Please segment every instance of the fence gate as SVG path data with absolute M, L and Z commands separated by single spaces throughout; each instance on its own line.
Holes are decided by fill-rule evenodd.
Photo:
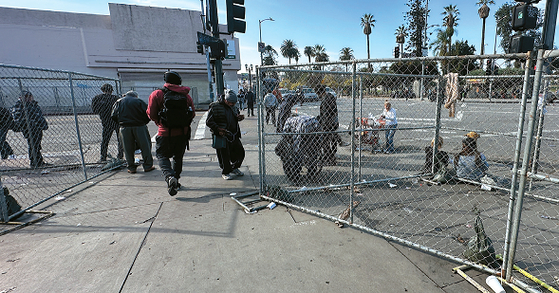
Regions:
M 544 62 L 555 52 L 541 52 L 534 72 L 534 61 L 524 54 L 396 59 L 382 59 L 281 66 L 265 66 L 258 69 L 258 89 L 261 191 L 264 198 L 353 227 L 490 272 L 505 271 L 508 280 L 529 280 L 514 268 L 522 268 L 550 286 L 558 287 L 559 269 L 558 251 L 559 237 L 558 181 L 555 173 L 559 165 L 556 154 L 558 111 L 551 102 L 556 98 L 557 81 L 553 75 L 558 68 L 549 67 L 542 73 Z M 478 215 L 496 253 L 473 254 L 467 243 L 475 239 Z M 272 99 L 265 97 L 275 89 L 282 93 L 283 100 L 275 111 L 269 106 Z M 382 116 L 388 102 L 397 115 L 395 121 L 388 112 Z M 478 153 L 464 148 L 476 144 Z M 433 153 L 432 144 L 443 146 Z
M 0 194 L 0 222 L 7 222 L 29 210 L 75 186 L 93 178 L 113 167 L 105 162 L 99 162 L 102 136 L 102 126 L 98 115 L 92 114 L 91 103 L 93 97 L 102 93 L 100 87 L 107 83 L 114 87 L 117 95 L 121 92 L 119 80 L 72 72 L 6 65 L 0 64 L 0 105 L 9 116 L 11 109 L 27 91 L 32 94 L 48 124 L 48 129 L 42 131 L 33 127 L 29 134 L 7 128 L 3 115 L 0 142 L 2 157 L 0 164 L 0 187 L 6 187 Z M 13 197 L 22 207 L 22 211 L 12 214 L 8 213 L 9 198 L 5 190 L 9 190 L 9 197 Z M 29 156 L 37 151 L 41 152 L 46 165 L 38 166 L 31 164 Z M 108 153 L 117 158 L 117 138 L 114 132 L 109 144 Z M 26 137 L 41 137 L 38 144 L 34 143 L 28 144 Z M 30 121 L 36 118 L 29 117 Z M 33 113 L 29 111 L 23 113 Z

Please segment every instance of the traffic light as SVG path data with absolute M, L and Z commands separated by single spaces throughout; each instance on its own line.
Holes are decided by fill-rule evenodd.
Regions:
M 400 51 L 399 46 L 396 46 L 394 49 L 394 58 L 399 58 L 400 54 Z
M 212 42 L 209 44 L 210 48 L 210 57 L 215 59 L 219 59 L 220 60 L 225 58 L 227 54 L 226 50 L 226 46 L 223 41 L 224 40 L 218 39 L 216 41 Z
M 228 32 L 231 33 L 237 32 L 241 33 L 245 33 L 246 29 L 245 14 L 244 0 L 226 0 L 227 16 L 227 24 Z
M 201 54 L 204 54 L 204 47 L 200 42 L 196 42 L 197 46 L 197 52 Z
M 532 29 L 536 28 L 537 21 L 539 12 L 538 8 L 533 6 L 529 4 L 525 4 L 521 5 L 513 7 L 512 23 L 512 29 L 516 31 L 520 31 Z

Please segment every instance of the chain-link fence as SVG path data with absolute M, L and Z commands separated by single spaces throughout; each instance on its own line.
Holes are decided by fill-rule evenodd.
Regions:
M 545 83 L 541 97 L 548 102 L 555 98 L 556 81 L 551 74 L 538 79 L 542 66 L 534 73 L 534 63 L 524 54 L 368 60 L 298 65 L 261 67 L 258 73 L 261 170 L 261 189 L 264 197 L 335 221 L 340 225 L 350 225 L 493 273 L 503 267 L 500 259 L 513 257 L 514 263 L 552 285 L 559 285 L 558 240 L 559 236 L 558 181 L 553 177 L 559 166 L 554 151 L 557 139 L 557 111 L 550 103 L 539 120 L 525 108 L 537 110 L 538 95 L 540 82 Z M 278 106 L 274 106 L 274 89 L 282 94 Z M 528 164 L 529 178 L 517 175 Z M 531 131 L 530 124 L 541 126 L 541 132 Z M 532 150 L 527 157 L 521 156 L 526 148 Z M 525 204 L 515 211 L 519 201 Z
M 120 82 L 113 79 L 71 72 L 5 65 L 0 64 L 0 106 L 2 110 L 2 121 L 0 143 L 2 159 L 0 163 L 0 186 L 9 189 L 9 194 L 0 194 L 0 220 L 5 222 L 79 184 L 84 182 L 121 163 L 117 160 L 100 161 L 103 129 L 99 115 L 93 114 L 91 105 L 93 97 L 102 93 L 100 89 L 103 84 L 111 84 L 116 90 L 116 95 L 120 94 Z M 117 137 L 114 131 L 109 136 L 108 156 L 117 157 Z M 11 198 L 24 208 L 20 212 L 8 213 L 15 205 Z

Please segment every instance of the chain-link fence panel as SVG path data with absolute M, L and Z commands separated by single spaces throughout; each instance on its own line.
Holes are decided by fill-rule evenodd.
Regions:
M 115 166 L 111 165 L 112 161 L 100 160 L 103 137 L 103 127 L 99 115 L 93 113 L 91 105 L 94 97 L 102 93 L 100 89 L 103 84 L 110 84 L 119 95 L 120 81 L 112 79 L 70 72 L 16 66 L 0 65 L 0 105 L 2 109 L 2 126 L 0 138 L 1 147 L 0 176 L 1 184 L 9 189 L 9 194 L 26 210 L 38 205 L 42 202 Z M 108 156 L 116 158 L 118 151 L 116 131 L 105 133 Z M 16 213 L 7 218 L 13 218 L 21 213 Z M 110 118 L 110 113 L 101 113 L 105 115 Z
M 512 186 L 514 165 L 521 165 L 521 158 L 515 159 L 515 153 L 523 153 L 523 145 L 517 150 L 518 132 L 525 141 L 528 134 L 523 130 L 529 115 L 524 112 L 523 97 L 529 101 L 532 94 L 531 87 L 533 74 L 524 54 L 506 55 L 372 60 L 284 66 L 267 66 L 259 69 L 259 94 L 261 130 L 261 178 L 266 197 L 343 224 L 347 224 L 462 262 L 495 271 L 502 265 L 498 255 L 504 254 L 511 205 L 509 193 Z M 557 226 L 534 226 L 527 241 L 543 253 L 544 247 L 539 245 L 535 235 L 545 234 L 547 239 L 556 241 Z M 557 211 L 557 205 L 543 200 L 540 209 Z M 554 267 L 557 257 L 552 252 L 544 265 Z M 529 268 L 540 264 L 541 258 L 532 263 L 525 259 L 522 267 Z M 516 255 L 531 254 L 533 247 Z M 545 215 L 553 223 L 553 215 L 548 211 Z

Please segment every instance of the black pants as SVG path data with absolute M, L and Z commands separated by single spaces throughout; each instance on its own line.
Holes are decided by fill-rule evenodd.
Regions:
M 189 137 L 188 135 L 182 135 L 178 136 L 167 136 L 163 137 L 159 136 L 156 136 L 156 156 L 158 160 L 161 171 L 162 170 L 163 174 L 166 179 L 172 176 L 178 179 L 182 171 L 182 160 L 185 152 Z M 171 163 L 171 159 L 173 160 Z
M 30 167 L 36 167 L 40 166 L 44 164 L 44 160 L 40 150 L 42 149 L 41 144 L 43 135 L 43 131 L 39 129 L 35 129 L 34 131 L 25 131 L 23 134 L 27 140 L 28 146 L 28 153 L 30 161 Z
M 247 112 L 247 116 L 254 116 L 254 102 L 248 102 L 247 105 L 248 109 Z
M 326 133 L 328 134 L 324 134 L 322 141 L 323 155 L 323 161 L 336 161 L 336 159 L 335 155 L 337 151 L 337 146 L 339 142 L 340 138 L 337 133 Z
M 103 125 L 102 136 L 101 148 L 100 155 L 100 159 L 104 161 L 105 160 L 107 159 L 108 147 L 113 132 L 117 132 L 116 133 L 118 144 L 118 149 L 117 158 L 122 160 L 123 156 L 123 148 L 122 143 L 119 136 L 119 130 L 118 128 L 116 129 L 109 127 Z
M 0 148 L 1 158 L 3 159 L 7 159 L 9 156 L 14 154 L 13 151 L 13 150 L 6 140 L 7 132 L 8 134 L 8 129 L 0 129 Z
M 269 107 L 271 108 L 266 108 L 266 123 L 270 123 L 269 122 L 270 115 L 272 118 L 272 124 L 275 125 L 276 123 L 276 112 L 275 114 L 276 107 Z
M 222 170 L 222 174 L 229 174 L 234 169 L 239 168 L 244 160 L 245 156 L 245 151 L 243 146 L 239 138 L 237 138 L 231 142 L 227 141 L 226 148 L 220 149 L 216 149 L 216 151 L 220 167 Z

